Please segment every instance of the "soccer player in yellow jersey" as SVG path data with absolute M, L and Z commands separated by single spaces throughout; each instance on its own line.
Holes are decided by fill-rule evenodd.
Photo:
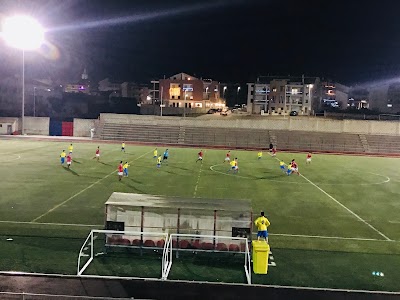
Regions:
M 159 157 L 158 155 L 157 162 L 157 168 L 160 168 L 161 167 L 161 163 L 162 159 L 161 154 Z
M 280 168 L 283 172 L 284 174 L 285 172 L 285 163 L 282 161 L 280 161 L 279 164 L 280 164 Z
M 263 155 L 262 151 L 259 151 L 258 154 L 258 159 L 261 159 Z
M 157 158 L 158 154 L 158 151 L 156 147 L 153 152 L 153 158 Z
M 73 146 L 71 143 L 70 146 L 68 148 L 69 154 L 72 154 L 73 150 Z
M 227 171 L 230 172 L 231 170 L 235 170 L 236 163 L 235 160 L 231 160 L 233 161 L 230 161 L 230 169 Z
M 258 217 L 255 221 L 255 225 L 256 225 L 258 230 L 257 237 L 257 238 L 259 242 L 261 237 L 262 238 L 268 243 L 268 233 L 267 229 L 270 224 L 269 220 L 265 217 L 264 213 L 262 210 L 260 217 Z
M 63 150 L 60 155 L 60 161 L 62 165 L 64 164 L 66 155 L 65 150 Z
M 293 165 L 289 164 L 287 166 L 287 175 L 289 176 L 292 172 L 292 166 Z
M 125 142 L 122 142 L 121 149 L 121 151 L 125 152 Z
M 128 167 L 131 166 L 127 163 L 129 162 L 125 162 L 125 164 L 123 166 L 123 172 L 125 177 L 128 177 Z

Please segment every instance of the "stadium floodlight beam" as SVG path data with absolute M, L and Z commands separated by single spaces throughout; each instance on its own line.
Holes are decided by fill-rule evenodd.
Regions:
M 44 30 L 38 21 L 31 17 L 22 15 L 17 15 L 5 19 L 2 25 L 2 36 L 5 41 L 9 46 L 22 50 L 22 102 L 21 125 L 21 134 L 24 134 L 24 116 L 25 94 L 25 51 L 31 51 L 39 48 L 43 44 L 44 40 Z

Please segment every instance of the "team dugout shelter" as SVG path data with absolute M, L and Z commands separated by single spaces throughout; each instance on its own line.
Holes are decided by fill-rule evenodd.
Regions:
M 246 238 L 250 241 L 252 236 L 253 220 L 253 215 L 250 201 L 246 200 L 184 198 L 139 194 L 114 192 L 105 203 L 105 229 L 128 232 L 154 233 L 154 235 L 144 234 L 137 235 L 111 234 L 107 236 L 106 245 L 111 246 L 163 248 L 166 242 L 163 236 L 177 235 L 181 236 L 172 241 L 173 248 L 180 249 L 194 249 L 208 251 L 244 251 L 243 239 L 226 239 L 221 237 Z

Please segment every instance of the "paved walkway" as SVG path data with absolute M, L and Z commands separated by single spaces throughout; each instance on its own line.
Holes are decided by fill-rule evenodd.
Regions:
M 124 298 L 133 299 L 193 300 L 218 299 L 256 299 L 260 297 L 271 300 L 287 299 L 310 300 L 314 299 L 335 300 L 392 300 L 399 299 L 400 293 L 358 292 L 354 291 L 314 289 L 272 286 L 249 285 L 234 285 L 213 283 L 186 282 L 134 279 L 114 279 L 82 278 L 75 276 L 52 276 L 28 274 L 18 274 L 2 273 L 0 277 L 0 292 L 6 292 L 57 295 Z M 50 299 L 37 297 L 32 299 Z M 4 298 L 0 293 L 0 300 Z M 5 299 L 18 299 L 14 297 Z

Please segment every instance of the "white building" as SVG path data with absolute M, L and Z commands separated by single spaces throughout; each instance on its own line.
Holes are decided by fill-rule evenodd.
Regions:
M 111 92 L 115 92 L 113 91 L 120 93 L 121 91 L 121 83 L 113 82 L 110 81 L 109 78 L 106 78 L 98 82 L 98 91 L 102 92 L 106 92 L 110 91 Z
M 262 113 L 272 115 L 288 115 L 292 112 L 295 112 L 299 115 L 310 115 L 313 111 L 313 102 L 315 95 L 314 88 L 319 82 L 319 78 L 313 77 L 281 77 L 276 76 L 272 77 L 259 77 L 255 83 L 248 83 L 247 111 L 253 114 L 258 114 Z

